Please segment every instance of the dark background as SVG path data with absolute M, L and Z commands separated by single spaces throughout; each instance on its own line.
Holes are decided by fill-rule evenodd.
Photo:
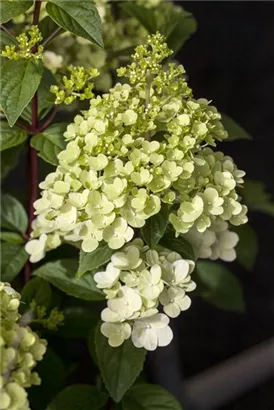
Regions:
M 195 15 L 198 25 L 198 31 L 184 46 L 178 57 L 188 73 L 190 85 L 193 89 L 195 98 L 203 97 L 212 100 L 217 109 L 227 114 L 237 121 L 253 136 L 254 141 L 224 142 L 219 149 L 233 156 L 240 169 L 245 170 L 249 179 L 263 180 L 266 184 L 268 191 L 274 194 L 273 172 L 274 154 L 273 110 L 274 86 L 274 2 L 232 1 L 187 1 L 178 3 Z M 259 238 L 259 255 L 253 273 L 246 272 L 234 264 L 230 268 L 239 275 L 243 285 L 246 303 L 246 314 L 227 313 L 216 309 L 199 299 L 194 301 L 191 309 L 181 315 L 178 321 L 178 343 L 184 376 L 188 378 L 274 335 L 274 263 L 273 254 L 274 218 L 258 213 L 249 213 L 249 219 Z M 274 409 L 274 378 L 262 384 L 234 402 L 221 409 L 223 410 L 267 410 Z

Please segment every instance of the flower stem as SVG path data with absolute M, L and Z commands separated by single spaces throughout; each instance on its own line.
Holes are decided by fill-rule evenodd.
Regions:
M 27 179 L 29 186 L 29 191 L 28 196 L 29 200 L 28 209 L 28 228 L 27 235 L 29 239 L 31 231 L 31 225 L 34 218 L 34 207 L 33 205 L 36 200 L 38 196 L 38 160 L 36 151 L 30 144 L 30 137 L 28 143 L 28 150 L 27 173 Z M 30 132 L 30 136 L 37 134 L 38 122 L 38 93 L 36 92 L 32 100 L 32 119 Z M 39 21 L 40 12 L 41 6 L 41 1 L 36 1 L 34 10 L 33 19 L 33 25 L 38 25 Z M 30 280 L 31 274 L 31 266 L 29 262 L 25 266 L 24 275 L 24 279 L 25 283 Z M 34 54 L 37 50 L 37 47 L 35 46 L 32 51 Z
M 46 38 L 42 44 L 43 48 L 44 47 L 48 44 L 59 34 L 62 29 L 63 28 L 59 27 L 57 29 L 50 34 L 48 38 Z
M 1 30 L 5 31 L 10 37 L 16 40 L 16 36 L 8 29 L 3 25 L 1 24 L 0 26 Z

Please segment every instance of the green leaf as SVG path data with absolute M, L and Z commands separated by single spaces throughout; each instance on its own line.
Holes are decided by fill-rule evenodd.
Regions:
M 47 410 L 77 410 L 75 409 L 84 410 L 98 410 L 102 408 L 107 402 L 108 397 L 105 393 L 100 391 L 94 386 L 82 384 L 78 384 L 67 387 L 56 396 L 47 407 Z
M 235 231 L 239 236 L 239 241 L 236 248 L 237 256 L 237 261 L 248 271 L 252 271 L 254 267 L 258 253 L 258 241 L 256 233 L 251 227 L 250 225 L 246 224 L 238 227 L 233 227 L 233 231 Z
M 44 68 L 42 78 L 37 91 L 38 95 L 38 115 L 39 119 L 43 119 L 54 105 L 55 98 L 54 94 L 50 92 L 50 86 L 57 84 L 54 76 L 48 69 Z M 32 103 L 30 102 L 24 110 L 21 115 L 22 118 L 30 124 L 32 120 Z
M 98 322 L 99 318 L 99 314 L 93 310 L 89 307 L 75 306 L 70 306 L 61 311 L 64 315 L 64 323 L 58 330 L 58 336 L 71 339 L 79 338 L 86 339 L 88 336 L 91 328 L 96 326 Z
M 123 405 L 124 409 L 137 410 L 183 410 L 182 406 L 175 397 L 162 387 L 157 385 L 147 384 L 138 384 L 132 387 L 123 400 Z
M 174 232 L 169 232 L 164 235 L 160 241 L 160 245 L 170 250 L 178 253 L 184 258 L 192 260 L 196 260 L 193 250 L 190 244 L 181 236 L 180 236 L 176 238 Z
M 35 277 L 26 283 L 22 290 L 21 295 L 21 299 L 23 303 L 22 306 L 22 313 L 29 309 L 29 307 L 32 301 L 35 301 L 38 306 L 43 306 L 47 309 L 49 309 L 51 305 L 52 293 L 51 287 L 50 287 L 49 283 L 39 277 Z
M 24 239 L 23 238 L 20 234 L 13 232 L 6 231 L 2 231 L 1 233 L 0 231 L 0 237 L 1 241 L 11 244 L 22 244 L 24 243 Z
M 25 233 L 27 229 L 28 223 L 28 219 L 27 214 L 22 204 L 15 198 L 8 194 L 4 194 L 1 199 L 1 227 L 12 231 L 16 231 L 21 233 Z
M 2 52 L 4 50 L 6 45 L 13 46 L 11 45 L 16 45 L 18 44 L 16 39 L 12 37 L 7 33 L 5 31 L 1 30 L 0 41 L 0 48 Z
M 82 37 L 95 43 L 101 47 L 103 47 L 103 42 L 101 32 L 101 21 L 97 10 L 93 3 L 89 1 L 71 2 L 55 0 L 47 1 L 46 10 L 53 21 L 63 28 L 78 36 Z
M 92 327 L 91 327 L 89 331 L 88 339 L 87 343 L 89 352 L 91 357 L 93 361 L 96 365 L 98 368 L 98 361 L 96 351 L 95 339 L 96 331 L 97 328 L 96 325 Z
M 7 1 L 1 1 L 0 4 L 0 23 L 2 24 L 7 22 L 13 18 L 19 15 L 24 13 L 32 6 L 33 2 L 34 1 L 24 1 L 20 0 L 14 1 L 15 0 L 11 0 Z
M 66 371 L 65 366 L 61 358 L 48 346 L 42 361 L 38 362 L 37 366 L 35 368 L 35 372 L 39 372 L 38 373 L 42 381 L 41 385 L 33 387 L 30 389 L 28 389 L 28 397 L 30 400 L 30 408 L 37 410 L 44 410 L 52 398 L 63 389 L 65 383 L 66 375 Z
M 87 253 L 81 250 L 80 253 L 79 261 L 79 265 L 77 273 L 77 278 L 81 278 L 86 272 L 91 271 L 92 271 L 99 268 L 103 265 L 109 261 L 112 255 L 115 251 L 112 249 L 110 249 L 106 243 L 102 243 L 104 244 L 100 244 L 98 248 L 93 251 L 94 252 Z
M 11 170 L 15 168 L 18 163 L 19 157 L 23 149 L 23 145 L 18 145 L 20 146 L 17 146 L 1 152 L 1 180 L 5 180 L 3 179 L 8 175 Z
M 243 312 L 245 308 L 245 302 L 244 302 L 242 286 L 237 277 L 225 267 L 223 265 L 213 262 L 198 261 L 196 265 L 196 269 L 194 277 L 195 282 L 195 275 L 205 288 L 201 291 L 201 295 L 204 299 L 218 308 L 230 311 Z
M 264 183 L 260 181 L 245 180 L 244 188 L 241 192 L 241 196 L 243 197 L 243 202 L 248 206 L 249 210 L 258 211 L 274 216 L 274 201 L 272 195 L 266 191 L 266 187 Z
M 97 288 L 92 275 L 88 274 L 80 279 L 75 279 L 75 274 L 77 267 L 77 262 L 72 259 L 65 259 L 47 263 L 43 265 L 33 272 L 33 275 L 39 276 L 69 295 L 78 298 L 92 301 L 96 300 L 100 300 L 104 299 L 104 294 Z
M 28 136 L 25 130 L 22 129 L 16 126 L 10 127 L 6 121 L 1 121 L 1 125 L 0 146 L 0 151 L 6 150 L 15 146 L 19 145 L 23 143 L 27 140 Z
M 6 61 L 2 64 L 1 87 L 1 105 L 5 115 L 6 116 L 10 126 L 13 126 L 21 114 L 24 109 L 33 97 L 41 81 L 43 70 L 43 65 L 41 61 L 35 61 L 31 59 L 23 59 L 21 60 L 10 60 Z
M 5 282 L 11 282 L 23 268 L 28 259 L 28 255 L 25 251 L 24 247 L 20 245 L 11 244 L 5 243 L 1 243 L 1 280 Z
M 252 138 L 245 129 L 230 117 L 225 114 L 222 113 L 222 122 L 225 129 L 228 133 L 228 137 L 225 141 L 231 141 L 243 139 L 246 140 L 252 140 Z
M 145 225 L 141 230 L 142 235 L 144 239 L 150 248 L 154 248 L 158 243 L 163 236 L 166 230 L 168 224 L 169 208 L 167 204 L 162 204 L 161 209 L 159 213 L 151 217 L 147 220 Z
M 63 135 L 66 130 L 67 124 L 63 123 L 57 123 L 59 124 L 54 124 L 49 127 L 40 134 L 38 134 L 31 138 L 30 145 L 40 152 L 37 153 L 43 160 L 52 164 L 53 165 L 58 165 L 58 161 L 57 156 L 61 151 L 65 149 L 66 144 Z
M 115 348 L 110 346 L 106 337 L 102 335 L 99 325 L 96 330 L 95 337 L 96 354 L 97 354 L 98 363 L 103 380 L 106 387 L 111 396 L 116 402 L 120 401 L 126 392 L 132 385 L 142 370 L 144 363 L 147 350 L 134 347 L 131 340 L 127 340 L 120 346 Z
M 58 34 L 59 35 L 65 31 L 63 30 L 61 30 L 57 24 L 48 16 L 45 16 L 39 23 L 39 29 L 41 33 L 44 40 L 45 40 L 53 33 L 58 29 L 59 29 Z M 47 43 L 47 45 L 50 44 L 50 43 L 53 39 L 51 41 Z M 55 36 L 54 39 L 56 38 Z
M 150 33 L 155 33 L 157 30 L 157 23 L 156 16 L 154 10 L 134 3 L 128 2 L 121 2 L 119 5 L 124 12 L 133 17 Z
M 197 28 L 197 24 L 195 19 L 191 13 L 185 11 L 179 12 L 181 13 L 176 12 L 172 17 L 173 21 L 169 21 L 167 25 L 161 30 L 162 34 L 166 35 L 166 39 L 168 46 L 174 53 L 173 55 L 177 53 L 183 45 L 190 37 L 190 36 L 196 32 Z M 169 33 L 165 33 L 168 29 Z

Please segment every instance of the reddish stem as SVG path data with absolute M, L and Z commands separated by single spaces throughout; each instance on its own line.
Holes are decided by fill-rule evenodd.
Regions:
M 40 133 L 41 132 L 49 126 L 53 120 L 57 112 L 57 107 L 54 107 L 53 111 L 51 113 L 44 123 L 37 129 L 37 133 Z
M 28 217 L 28 229 L 27 234 L 28 238 L 30 237 L 32 220 L 34 220 L 34 207 L 33 205 L 36 200 L 38 196 L 38 163 L 37 154 L 35 149 L 31 147 L 29 138 L 28 145 L 28 151 L 27 174 L 29 186 L 29 194 Z M 34 135 L 37 133 L 38 123 L 38 93 L 36 92 L 32 100 L 32 120 L 31 124 L 30 135 Z M 36 1 L 35 4 L 33 19 L 33 25 L 38 25 L 41 5 L 41 1 Z M 25 266 L 24 275 L 24 279 L 25 283 L 30 280 L 31 274 L 31 265 L 29 261 Z M 32 51 L 34 54 L 37 50 L 37 46 L 35 46 Z

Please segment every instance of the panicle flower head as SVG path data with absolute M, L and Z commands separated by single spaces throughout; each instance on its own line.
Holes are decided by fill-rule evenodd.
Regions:
M 0 336 L 1 350 L 1 378 L 0 383 L 1 391 L 0 395 L 1 409 L 10 410 L 28 410 L 29 406 L 26 389 L 31 386 L 40 384 L 40 379 L 37 373 L 32 371 L 38 361 L 42 360 L 44 354 L 46 350 L 46 340 L 42 339 L 27 326 L 21 324 L 18 310 L 20 303 L 20 295 L 7 283 L 0 282 L 1 324 L 1 332 Z
M 18 42 L 18 46 L 8 46 L 10 45 L 5 46 L 5 50 L 1 51 L 1 56 L 14 60 L 36 58 L 34 59 L 38 59 L 42 58 L 43 46 L 38 44 L 43 40 L 42 35 L 37 25 L 31 25 L 27 32 L 23 32 L 16 38 Z M 33 53 L 33 47 L 37 46 L 37 50 Z
M 135 228 L 143 227 L 148 219 L 159 212 L 163 203 L 169 205 L 169 220 L 176 234 L 185 234 L 193 227 L 203 233 L 216 221 L 226 221 L 235 225 L 247 222 L 246 207 L 242 205 L 236 189 L 243 183 L 244 172 L 237 169 L 231 158 L 209 148 L 227 137 L 218 112 L 206 99 L 194 99 L 185 79 L 183 67 L 171 63 L 163 67 L 164 60 L 170 53 L 162 35 L 158 33 L 148 37 L 147 44 L 136 48 L 132 65 L 117 71 L 129 79 L 129 83 L 117 84 L 105 94 L 91 99 L 89 109 L 76 116 L 73 123 L 68 126 L 64 136 L 67 142 L 66 148 L 58 155 L 59 165 L 40 185 L 42 192 L 41 198 L 34 205 L 37 217 L 33 224 L 32 240 L 27 244 L 26 249 L 34 263 L 44 257 L 46 251 L 55 248 L 65 241 L 74 242 L 86 252 L 92 252 L 104 240 L 111 249 L 119 249 L 133 238 Z

